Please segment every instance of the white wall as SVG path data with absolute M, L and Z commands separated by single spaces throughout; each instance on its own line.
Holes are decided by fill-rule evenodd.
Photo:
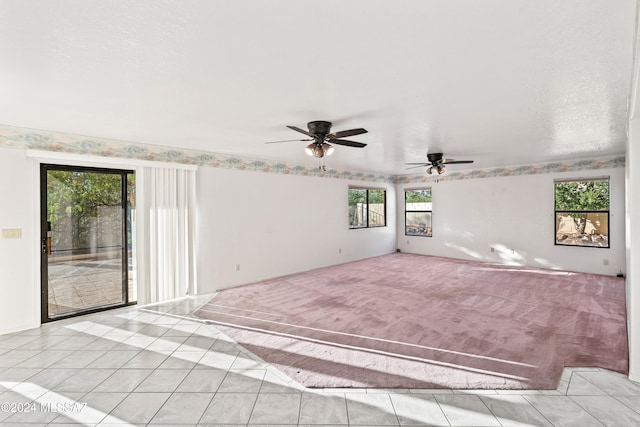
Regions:
M 199 293 L 205 293 L 231 286 L 392 252 L 398 247 L 404 251 L 460 258 L 475 259 L 607 274 L 627 273 L 630 285 L 630 322 L 635 322 L 632 330 L 635 343 L 636 376 L 640 374 L 640 339 L 637 335 L 640 307 L 637 275 L 625 267 L 624 192 L 625 171 L 621 168 L 608 170 L 465 180 L 431 183 L 434 200 L 434 238 L 404 236 L 403 188 L 415 188 L 419 185 L 394 185 L 370 182 L 371 187 L 386 187 L 388 192 L 387 228 L 349 230 L 347 218 L 347 189 L 349 184 L 363 185 L 363 182 L 212 168 L 205 167 L 198 170 L 197 207 L 197 241 Z M 22 239 L 0 239 L 0 333 L 34 327 L 40 324 L 38 242 L 38 169 L 36 160 L 26 158 L 24 150 L 1 148 L 0 153 L 0 228 L 21 228 Z M 598 176 L 611 175 L 611 249 L 561 247 L 553 245 L 553 178 Z M 632 253 L 630 265 L 640 265 L 640 253 Z M 637 232 L 626 245 L 640 245 Z M 636 123 L 635 139 L 640 133 L 640 124 Z M 609 259 L 609 266 L 603 266 L 603 259 Z M 636 173 L 635 188 L 640 187 Z M 490 246 L 497 248 L 497 252 L 491 253 Z
M 629 378 L 640 383 L 640 214 L 640 196 L 640 151 L 637 147 L 640 143 L 640 117 L 631 121 L 630 126 L 629 138 L 627 142 L 626 172 L 627 186 L 627 203 L 626 207 L 627 231 L 627 274 L 626 278 L 627 294 L 627 307 L 629 342 Z
M 202 167 L 198 170 L 197 185 L 197 239 L 198 293 L 205 293 L 232 286 L 307 270 L 393 252 L 396 248 L 395 192 L 392 184 L 352 182 L 345 180 Z M 350 184 L 387 188 L 387 227 L 348 230 L 347 189 Z
M 393 252 L 396 246 L 395 193 L 391 184 L 369 183 L 372 187 L 386 187 L 388 191 L 388 227 L 360 230 L 348 230 L 347 212 L 347 189 L 350 182 L 343 180 L 208 168 L 202 168 L 198 173 L 197 245 L 199 294 L 222 288 L 320 267 Z M 0 229 L 19 228 L 22 232 L 22 239 L 0 239 L 0 334 L 40 326 L 39 205 L 38 161 L 26 156 L 25 150 L 0 148 Z M 83 160 L 74 159 L 73 164 L 87 163 Z M 71 163 L 61 159 L 52 162 Z M 234 269 L 238 263 L 241 271 Z M 261 207 L 256 213 L 255 206 Z
M 38 255 L 34 250 L 34 240 L 40 239 L 37 224 L 39 216 L 34 189 L 37 185 L 35 168 L 33 160 L 27 159 L 24 150 L 0 148 L 0 229 L 21 229 L 22 235 L 21 239 L 8 239 L 0 237 L 0 334 L 36 327 L 40 324 L 39 267 L 37 260 Z
M 432 182 L 424 185 L 432 187 L 433 203 L 433 237 L 404 236 L 404 188 L 417 188 L 422 185 L 412 184 L 399 185 L 397 189 L 398 221 L 398 246 L 403 252 L 407 252 L 476 260 L 612 275 L 625 272 L 624 191 L 625 185 L 624 168 L 560 173 Z M 610 176 L 611 181 L 610 230 L 610 249 L 558 246 L 554 245 L 554 193 L 553 179 L 558 178 L 580 178 L 592 176 Z M 608 265 L 603 265 L 606 258 Z

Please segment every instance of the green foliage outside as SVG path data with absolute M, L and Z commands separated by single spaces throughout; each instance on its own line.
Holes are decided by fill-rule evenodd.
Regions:
M 376 214 L 384 220 L 384 216 L 373 212 L 369 213 L 369 205 L 379 204 L 383 205 L 385 204 L 386 190 L 366 189 L 358 189 L 350 188 L 348 191 L 349 223 L 351 228 L 355 228 L 366 227 L 368 223 L 367 216 Z
M 588 223 L 588 215 L 587 211 L 609 211 L 609 180 L 587 180 L 581 181 L 559 182 L 555 184 L 555 210 L 558 212 L 556 216 L 556 230 L 560 225 L 560 220 L 559 216 L 571 217 L 576 225 L 576 230 L 578 235 L 584 235 L 586 227 Z M 566 238 L 568 236 L 561 235 L 556 231 L 556 239 Z M 608 229 L 602 233 L 608 236 Z M 565 211 L 577 211 L 579 212 L 569 213 Z M 588 245 L 581 241 L 580 245 Z
M 385 203 L 385 191 L 383 190 L 368 190 L 368 195 L 369 201 L 368 199 L 369 204 L 381 204 Z
M 555 184 L 555 211 L 605 211 L 609 210 L 609 180 L 598 180 L 596 181 L 583 181 L 561 182 Z
M 348 191 L 348 205 L 350 206 L 354 206 L 358 204 L 359 203 L 365 203 L 366 201 L 366 189 L 351 189 L 351 187 Z
M 119 175 L 110 175 L 95 173 L 62 171 L 50 170 L 48 174 L 48 196 L 47 200 L 48 220 L 55 224 L 63 216 L 70 218 L 75 215 L 87 217 L 98 217 L 98 206 L 115 206 L 120 205 L 121 197 L 121 181 Z
M 367 189 L 353 189 L 349 188 L 348 191 L 349 222 L 350 227 L 361 227 L 366 225 L 366 218 L 359 218 L 358 213 L 358 206 L 366 203 Z
M 49 170 L 47 178 L 47 220 L 51 222 L 52 230 L 52 244 L 54 249 L 65 250 L 76 248 L 86 248 L 91 246 L 96 229 L 110 230 L 108 234 L 120 236 L 122 219 L 121 201 L 122 187 L 120 174 L 113 174 L 73 171 Z M 131 202 L 135 196 L 135 176 L 131 173 L 127 178 L 128 197 Z
M 376 190 L 358 189 L 350 188 L 348 191 L 348 206 L 355 206 L 360 203 L 371 203 L 369 204 L 385 203 L 385 190 Z
M 430 189 L 422 189 L 420 190 L 409 190 L 405 191 L 405 203 L 427 203 L 432 202 L 432 197 Z

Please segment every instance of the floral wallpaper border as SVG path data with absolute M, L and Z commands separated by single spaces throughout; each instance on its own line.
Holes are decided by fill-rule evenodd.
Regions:
M 423 174 L 417 175 L 400 175 L 394 176 L 393 183 L 398 184 L 423 183 L 433 181 L 443 181 L 514 176 L 522 175 L 545 174 L 552 173 L 602 169 L 619 168 L 625 166 L 625 156 L 610 156 L 596 159 L 571 160 L 547 163 L 480 169 L 460 171 L 449 171 L 445 174 L 440 176 Z
M 17 148 L 121 158 L 194 165 L 221 168 L 295 175 L 323 177 L 366 181 L 387 182 L 391 183 L 394 178 L 390 175 L 362 171 L 348 171 L 329 169 L 323 170 L 313 166 L 293 164 L 277 161 L 258 159 L 212 152 L 138 143 L 61 133 L 36 130 L 0 125 L 0 147 Z
M 194 150 L 82 136 L 64 133 L 51 132 L 0 125 L 0 147 L 39 150 L 151 161 L 176 163 L 221 168 L 284 174 L 391 183 L 396 184 L 421 183 L 434 181 L 435 177 L 423 173 L 408 175 L 391 175 L 362 171 L 349 171 L 330 169 L 325 170 L 307 165 L 295 165 L 277 161 L 257 159 L 198 150 Z M 614 156 L 604 158 L 568 161 L 529 165 L 459 171 L 449 171 L 444 175 L 438 176 L 438 181 L 510 176 L 624 167 L 625 163 L 625 156 Z

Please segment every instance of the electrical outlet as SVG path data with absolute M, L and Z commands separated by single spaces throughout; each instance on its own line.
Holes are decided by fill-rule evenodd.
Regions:
M 494 247 L 490 247 L 490 252 L 493 253 L 495 252 L 495 248 Z
M 235 271 L 240 271 L 240 264 L 236 264 L 235 267 Z
M 608 266 L 609 264 L 609 260 L 607 259 L 603 259 L 603 265 Z

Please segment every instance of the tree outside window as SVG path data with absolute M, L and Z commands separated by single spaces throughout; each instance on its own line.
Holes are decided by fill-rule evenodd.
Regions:
M 386 226 L 386 191 L 382 189 L 362 188 L 348 188 L 348 195 L 349 219 L 349 229 L 360 228 L 379 227 Z
M 610 247 L 609 238 L 609 216 L 610 194 L 609 178 L 600 178 L 596 179 L 554 181 L 555 191 L 555 245 L 594 247 Z

